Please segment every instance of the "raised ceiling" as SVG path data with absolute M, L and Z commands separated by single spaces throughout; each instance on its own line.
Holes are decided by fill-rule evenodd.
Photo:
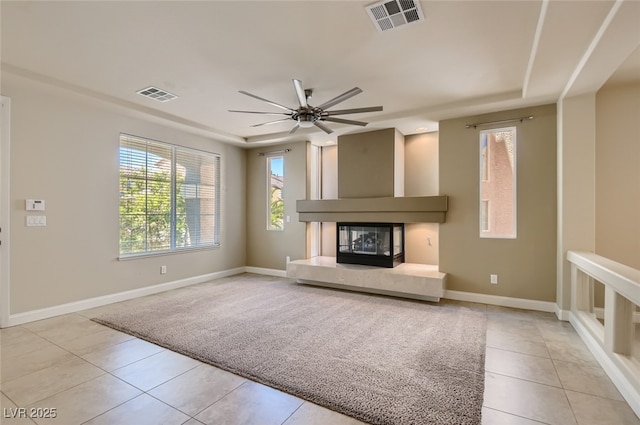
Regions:
M 244 146 L 288 140 L 326 141 L 331 138 L 317 129 L 303 129 L 290 137 L 291 122 L 251 127 L 270 118 L 227 112 L 230 109 L 280 112 L 269 105 L 237 92 L 243 90 L 285 105 L 298 105 L 291 81 L 295 77 L 314 90 L 310 104 L 319 104 L 358 85 L 365 92 L 340 104 L 340 109 L 383 104 L 385 111 L 348 117 L 370 123 L 365 129 L 395 127 L 405 134 L 436 129 L 438 119 L 553 102 L 565 96 L 597 91 L 603 84 L 640 80 L 640 1 L 421 1 L 424 20 L 389 31 L 379 33 L 365 11 L 372 1 L 108 1 L 35 2 L 1 1 L 2 74 L 33 79 L 81 93 L 214 138 Z M 180 97 L 164 104 L 141 96 L 135 92 L 153 85 Z M 330 122 L 334 136 L 362 129 Z

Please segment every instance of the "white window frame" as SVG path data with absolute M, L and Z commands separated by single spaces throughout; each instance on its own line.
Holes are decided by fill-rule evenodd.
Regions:
M 120 159 L 119 176 L 120 187 L 122 190 L 122 167 L 133 167 L 133 163 L 122 158 L 122 150 L 127 143 L 138 143 L 147 147 L 154 146 L 158 149 L 171 151 L 170 158 L 160 157 L 163 159 L 169 161 L 170 165 L 162 167 L 170 172 L 170 205 L 168 213 L 170 217 L 170 233 L 167 249 L 152 249 L 147 238 L 144 243 L 144 249 L 127 250 L 123 244 L 124 240 L 119 236 L 119 259 L 146 256 L 163 255 L 191 250 L 215 248 L 220 246 L 221 187 L 220 180 L 221 156 L 217 154 L 194 149 L 142 137 L 120 133 L 119 154 Z M 208 217 L 214 232 L 209 234 L 209 240 L 193 242 L 187 244 L 178 245 L 179 236 L 177 234 L 177 200 L 180 195 L 187 199 L 200 198 L 213 198 L 213 205 L 212 212 L 204 214 L 200 211 L 197 215 L 198 219 L 197 233 L 199 238 L 201 233 L 203 217 Z M 213 168 L 210 172 L 204 173 L 200 167 L 197 181 L 183 182 L 179 189 L 177 179 L 177 158 L 183 155 L 190 156 L 196 160 L 197 166 L 201 166 L 200 160 Z M 146 177 L 140 181 L 156 181 L 148 176 L 148 164 L 145 168 Z M 119 227 L 123 225 L 119 201 Z M 147 216 L 150 212 L 146 210 L 142 215 Z M 214 181 L 203 180 L 207 176 Z M 144 222 L 149 222 L 147 217 Z
M 489 232 L 491 231 L 489 217 L 491 213 L 490 210 L 490 201 L 486 199 L 482 199 L 480 209 L 481 207 L 480 214 L 480 224 L 481 234 Z M 482 219 L 484 213 L 486 213 L 486 221 Z
M 496 128 L 479 131 L 479 208 L 478 212 L 479 228 L 479 235 L 481 238 L 504 239 L 517 239 L 517 135 L 517 128 L 513 125 L 512 127 Z M 490 219 L 491 215 L 496 213 L 497 204 L 486 197 L 483 192 L 483 184 L 495 181 L 496 177 L 491 171 L 491 149 L 488 139 L 488 133 L 509 132 L 513 132 L 512 173 L 512 204 L 513 208 L 512 219 L 512 233 L 506 234 L 496 234 L 492 228 Z M 482 214 L 484 202 L 487 202 L 487 211 L 489 215 L 487 219 L 487 230 L 483 230 L 483 218 Z M 483 138 L 487 139 L 486 158 L 483 155 Z M 485 174 L 483 168 L 484 164 L 488 167 Z
M 285 225 L 285 218 L 286 216 L 284 212 L 285 205 L 284 201 L 285 167 L 285 159 L 284 155 L 268 155 L 266 159 L 266 229 L 269 231 L 284 231 Z M 280 199 L 283 205 L 282 218 L 281 227 L 274 226 L 271 219 L 272 211 L 272 200 L 273 202 L 272 193 L 272 167 L 271 165 L 272 161 L 279 159 L 282 161 L 282 186 L 280 189 Z

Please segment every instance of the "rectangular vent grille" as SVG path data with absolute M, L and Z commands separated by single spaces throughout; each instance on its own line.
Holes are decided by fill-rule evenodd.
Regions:
M 411 23 L 425 20 L 418 0 L 387 0 L 367 6 L 366 9 L 370 17 L 378 31 L 382 32 L 394 29 L 405 25 Z
M 155 100 L 161 102 L 166 102 L 178 98 L 178 96 L 176 95 L 152 86 L 143 89 L 136 92 L 141 95 Z

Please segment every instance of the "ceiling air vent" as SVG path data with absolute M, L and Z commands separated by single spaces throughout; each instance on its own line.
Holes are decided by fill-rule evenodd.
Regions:
M 161 102 L 166 102 L 178 98 L 178 96 L 161 89 L 151 86 L 136 92 L 141 95 L 155 100 Z
M 382 32 L 394 29 L 410 23 L 425 20 L 418 1 L 410 0 L 388 0 L 370 5 L 366 7 L 368 14 L 378 31 Z

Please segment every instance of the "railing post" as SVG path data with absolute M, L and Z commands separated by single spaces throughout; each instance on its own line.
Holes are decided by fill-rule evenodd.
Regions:
M 640 306 L 640 269 L 636 269 L 592 253 L 585 252 L 567 251 L 567 258 L 571 265 L 571 310 L 570 321 L 604 369 L 635 413 L 640 418 L 640 364 L 634 355 L 635 329 L 634 317 L 636 305 Z M 593 295 L 595 281 L 601 282 L 605 287 L 604 318 L 604 326 L 599 323 L 593 312 Z
M 574 311 L 581 311 L 590 313 L 594 313 L 594 289 L 593 278 L 579 269 L 575 264 L 571 263 L 571 287 L 572 291 L 571 304 L 571 309 Z
M 605 349 L 610 352 L 628 356 L 632 355 L 634 333 L 633 314 L 636 306 L 630 301 L 618 293 L 610 286 L 605 286 Z

